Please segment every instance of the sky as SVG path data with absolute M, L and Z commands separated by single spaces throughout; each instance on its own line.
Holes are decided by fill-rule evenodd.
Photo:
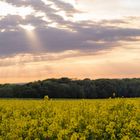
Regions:
M 103 78 L 136 78 L 140 77 L 140 4 L 140 0 L 85 0 L 17 0 L 0 0 L 0 83 L 21 83 L 50 78 L 56 78 L 65 77 L 81 79 L 88 78 L 92 79 Z

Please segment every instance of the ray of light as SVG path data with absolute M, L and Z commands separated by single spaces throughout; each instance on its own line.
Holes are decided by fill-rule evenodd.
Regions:
M 29 45 L 30 45 L 32 51 L 34 52 L 38 52 L 42 50 L 42 46 L 40 41 L 35 31 L 35 27 L 30 24 L 26 25 L 19 25 L 24 31 L 29 41 Z

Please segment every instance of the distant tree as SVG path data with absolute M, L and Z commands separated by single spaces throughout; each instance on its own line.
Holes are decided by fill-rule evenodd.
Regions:
M 71 79 L 70 79 L 66 77 L 62 77 L 64 78 L 56 79 L 54 78 L 41 81 L 29 82 L 31 83 L 23 84 L 0 84 L 0 97 L 3 98 L 44 98 L 45 95 L 47 95 L 51 98 L 100 98 L 119 97 L 140 97 L 140 78 L 126 79 L 103 79 L 91 80 L 87 78 L 83 80 Z

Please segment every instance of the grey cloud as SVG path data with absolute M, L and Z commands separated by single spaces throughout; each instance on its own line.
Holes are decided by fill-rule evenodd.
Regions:
M 64 10 L 66 13 L 68 17 L 70 15 L 71 17 L 73 13 L 77 11 L 78 10 L 75 10 L 73 6 L 67 3 L 59 1 L 60 0 L 48 0 L 51 1 L 57 6 L 61 9 L 59 10 L 58 10 L 51 8 L 51 4 L 46 5 L 45 3 L 44 5 L 44 2 L 40 0 L 30 0 L 26 1 L 12 0 L 13 1 L 9 0 L 4 0 L 7 2 L 13 5 L 21 7 L 22 6 L 28 7 L 27 6 L 33 7 L 33 9 L 37 12 L 41 12 L 45 13 L 47 17 L 51 20 L 58 22 L 60 21 L 61 22 L 65 20 L 61 17 L 63 16 L 58 15 L 57 12 Z
M 36 0 L 21 1 L 17 0 L 5 0 L 13 5 L 20 6 L 31 6 L 37 11 L 44 12 L 49 19 L 53 21 L 50 22 L 44 21 L 41 16 L 37 17 L 32 14 L 28 16 L 24 19 L 17 15 L 9 15 L 4 18 L 0 20 L 0 29 L 6 29 L 6 32 L 0 32 L 0 56 L 4 56 L 15 55 L 23 53 L 34 53 L 31 49 L 30 43 L 28 38 L 18 25 L 21 24 L 25 25 L 30 24 L 36 27 L 35 32 L 38 38 L 41 43 L 43 49 L 38 53 L 44 53 L 61 52 L 69 50 L 78 50 L 82 52 L 90 53 L 91 52 L 95 53 L 101 50 L 105 50 L 122 45 L 118 42 L 123 41 L 136 41 L 138 36 L 140 38 L 140 29 L 130 28 L 125 28 L 117 27 L 115 23 L 124 23 L 124 20 L 114 20 L 98 22 L 88 21 L 74 22 L 70 21 L 66 21 L 60 16 L 56 14 L 57 10 L 51 8 L 50 5 L 45 5 L 42 1 Z M 67 14 L 71 14 L 77 12 L 74 7 L 69 4 L 62 2 L 58 0 L 54 1 L 55 0 L 49 0 L 56 4 L 60 9 L 66 11 Z M 66 29 L 56 28 L 49 27 L 48 24 L 52 23 L 57 22 L 59 26 L 62 25 L 66 26 Z M 102 23 L 108 23 L 115 24 L 115 26 L 110 26 Z M 10 29 L 15 29 L 15 31 L 10 32 Z M 73 30 L 73 32 L 67 29 Z
M 24 33 L 19 32 L 15 31 L 11 32 L 6 32 L 0 33 L 0 56 L 4 56 L 7 55 L 5 56 L 16 54 L 28 52 L 31 52 L 31 48 L 29 46 L 30 44 L 27 38 Z
M 26 17 L 24 20 L 21 16 L 17 15 L 7 15 L 6 17 L 1 20 L 0 21 L 0 29 L 6 29 L 8 31 L 12 29 L 20 31 L 19 25 L 22 24 L 22 25 L 31 24 L 37 28 L 41 28 L 46 26 L 49 22 L 44 21 L 43 22 L 42 17 L 36 17 L 33 15 L 26 16 Z
M 39 9 L 37 8 L 43 5 L 41 4 L 45 4 L 40 0 L 19 0 L 21 1 L 17 0 L 11 0 L 13 1 L 9 0 L 2 0 L 13 5 L 18 6 L 16 7 L 27 6 L 32 6 L 36 9 Z
M 12 4 L 12 5 L 19 6 L 30 6 L 34 8 L 35 10 L 39 10 L 47 12 L 50 12 L 46 10 L 50 10 L 49 7 L 51 4 L 46 5 L 43 1 L 39 0 L 26 0 L 28 1 L 20 0 L 21 1 L 17 0 L 11 0 L 13 1 L 9 0 L 3 0 L 5 1 Z M 65 1 L 57 0 L 48 0 L 53 3 L 61 10 L 65 11 L 67 15 L 72 15 L 74 13 L 80 12 L 80 11 L 75 9 L 74 6 L 73 6 L 69 3 L 63 2 Z M 58 10 L 55 10 L 51 8 L 51 10 L 56 11 Z
M 9 29 L 14 29 L 18 27 L 16 26 L 22 22 L 22 18 L 20 16 L 16 15 L 7 15 L 6 17 L 1 20 L 0 21 L 0 29 L 4 29 L 8 30 Z
M 54 3 L 56 3 L 54 4 L 62 10 L 65 11 L 67 16 L 73 16 L 74 13 L 78 13 L 82 12 L 74 8 L 75 7 L 71 5 L 71 4 L 63 2 L 59 0 L 49 0 L 52 1 Z
M 119 19 L 113 19 L 111 20 L 103 20 L 99 23 L 102 24 L 104 25 L 105 24 L 128 24 L 129 22 L 125 20 Z

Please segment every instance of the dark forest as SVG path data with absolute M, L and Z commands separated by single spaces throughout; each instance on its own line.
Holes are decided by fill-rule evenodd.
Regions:
M 59 79 L 49 79 L 41 81 L 37 81 L 24 84 L 1 84 L 0 87 L 0 97 L 3 98 L 44 98 L 44 96 L 49 96 L 49 98 L 81 98 L 90 99 L 99 98 L 103 98 L 128 97 L 126 98 L 133 97 L 140 97 L 140 80 L 139 78 L 129 79 L 103 79 L 91 80 L 87 78 L 88 79 L 80 80 L 75 80 L 67 78 L 61 78 Z

